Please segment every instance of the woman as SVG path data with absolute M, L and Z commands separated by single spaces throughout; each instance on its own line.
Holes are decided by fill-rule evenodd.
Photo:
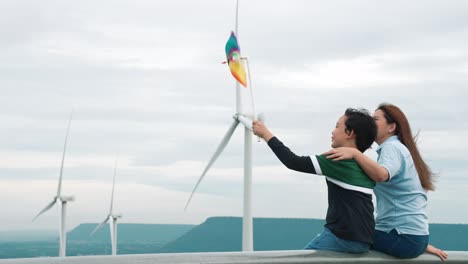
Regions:
M 350 148 L 336 148 L 324 153 L 327 157 L 335 161 L 349 159 L 355 159 L 369 177 L 378 183 L 374 189 L 377 200 L 376 213 L 377 211 L 373 249 L 400 258 L 414 258 L 426 252 L 436 255 L 443 260 L 447 259 L 446 253 L 428 244 L 429 235 L 428 220 L 426 211 L 427 203 L 427 191 L 434 190 L 433 179 L 433 174 L 422 158 L 418 150 L 407 119 L 403 112 L 397 106 L 390 104 L 380 104 L 373 116 L 377 126 L 377 132 L 376 143 L 380 145 L 376 151 L 379 155 L 377 163 L 360 152 Z

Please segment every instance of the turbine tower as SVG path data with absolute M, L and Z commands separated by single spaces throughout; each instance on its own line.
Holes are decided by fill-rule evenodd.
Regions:
M 116 158 L 114 169 L 113 183 L 112 188 L 110 207 L 109 213 L 108 214 L 104 220 L 92 231 L 91 235 L 92 235 L 96 232 L 105 224 L 110 220 L 111 220 L 111 224 L 109 224 L 110 229 L 111 243 L 112 251 L 112 255 L 117 255 L 117 219 L 122 217 L 122 215 L 120 214 L 114 214 L 113 211 L 113 206 L 114 192 L 116 175 L 117 167 L 117 162 L 118 158 Z
M 59 218 L 59 257 L 66 257 L 66 212 L 67 202 L 75 201 L 73 196 L 65 196 L 61 194 L 63 172 L 65 156 L 66 152 L 69 133 L 72 119 L 73 115 L 73 110 L 72 112 L 69 121 L 64 145 L 61 164 L 57 192 L 56 196 L 53 199 L 46 207 L 39 212 L 33 220 L 34 221 L 42 214 L 54 206 L 57 201 L 60 201 L 59 206 L 60 204 L 61 212 Z
M 236 10 L 235 31 L 234 35 L 235 41 L 234 56 L 237 56 L 240 61 L 236 62 L 237 63 L 247 62 L 248 76 L 252 102 L 252 113 L 245 113 L 242 108 L 241 86 L 237 75 L 235 75 L 231 67 L 231 71 L 236 79 L 236 109 L 237 113 L 233 116 L 234 120 L 230 127 L 224 136 L 220 144 L 199 178 L 190 196 L 185 208 L 187 208 L 196 190 L 207 172 L 220 155 L 228 143 L 239 123 L 244 124 L 244 188 L 243 211 L 243 223 L 242 246 L 242 251 L 253 251 L 253 228 L 252 205 L 252 123 L 252 119 L 255 120 L 255 108 L 253 102 L 253 97 L 252 84 L 250 80 L 250 74 L 248 62 L 248 58 L 240 56 L 240 49 L 237 45 L 238 19 L 239 0 L 236 1 Z M 231 38 L 228 42 L 226 49 L 232 40 L 232 34 Z M 239 69 L 239 64 L 232 67 L 238 67 L 237 70 Z M 232 65 L 236 58 L 233 58 Z M 228 54 L 228 63 L 230 58 Z M 259 119 L 263 118 L 259 116 Z

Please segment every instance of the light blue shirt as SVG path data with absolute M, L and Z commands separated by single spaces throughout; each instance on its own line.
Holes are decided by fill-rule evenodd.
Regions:
M 374 189 L 377 201 L 376 212 L 376 229 L 385 232 L 389 232 L 394 228 L 399 234 L 422 235 L 429 235 L 428 220 L 426 211 L 427 203 L 427 197 L 426 192 L 421 186 L 417 171 L 410 153 L 408 149 L 401 143 L 397 136 L 391 136 L 377 148 L 378 158 L 377 162 L 389 172 L 389 179 L 385 182 L 378 182 Z

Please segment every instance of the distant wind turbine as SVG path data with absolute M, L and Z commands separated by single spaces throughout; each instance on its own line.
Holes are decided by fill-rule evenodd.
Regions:
M 34 221 L 42 214 L 54 206 L 57 201 L 60 201 L 59 205 L 61 205 L 61 213 L 59 216 L 59 257 L 66 257 L 66 210 L 67 202 L 75 201 L 73 196 L 63 196 L 61 193 L 63 172 L 65 156 L 66 152 L 69 133 L 72 119 L 73 115 L 73 110 L 69 120 L 63 151 L 59 179 L 57 193 L 53 199 L 44 209 L 39 212 L 33 220 Z
M 247 57 L 241 57 L 240 50 L 237 42 L 238 24 L 238 18 L 239 0 L 237 0 L 236 7 L 236 13 L 235 30 L 232 34 L 226 45 L 226 51 L 231 72 L 236 79 L 236 107 L 237 113 L 233 116 L 234 120 L 227 132 L 225 134 L 220 144 L 199 178 L 191 194 L 185 207 L 186 210 L 196 190 L 208 171 L 227 145 L 235 130 L 240 122 L 245 126 L 244 133 L 244 191 L 243 214 L 243 224 L 242 247 L 242 251 L 253 251 L 253 229 L 252 206 L 252 119 L 255 120 L 255 111 L 252 86 L 248 61 Z M 247 114 L 242 110 L 241 95 L 241 90 L 240 83 L 246 87 L 245 73 L 242 64 L 245 60 L 247 64 L 248 75 L 252 104 L 252 113 Z M 263 115 L 259 115 L 258 120 L 263 121 Z
M 91 232 L 91 236 L 92 235 L 96 232 L 111 219 L 111 224 L 109 224 L 110 230 L 111 239 L 112 255 L 116 255 L 117 253 L 117 219 L 122 217 L 122 215 L 120 214 L 114 214 L 113 211 L 113 206 L 114 192 L 116 175 L 117 167 L 117 162 L 118 158 L 116 158 L 114 169 L 114 172 L 112 190 L 111 197 L 110 208 L 109 212 L 105 219 Z

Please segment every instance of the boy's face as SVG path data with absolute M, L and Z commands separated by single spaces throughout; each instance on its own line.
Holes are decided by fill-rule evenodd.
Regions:
M 338 120 L 336 124 L 335 128 L 332 132 L 332 140 L 331 147 L 334 148 L 345 146 L 346 146 L 346 143 L 350 136 L 345 132 L 346 128 L 345 121 L 346 123 L 347 117 L 348 116 L 342 115 Z

